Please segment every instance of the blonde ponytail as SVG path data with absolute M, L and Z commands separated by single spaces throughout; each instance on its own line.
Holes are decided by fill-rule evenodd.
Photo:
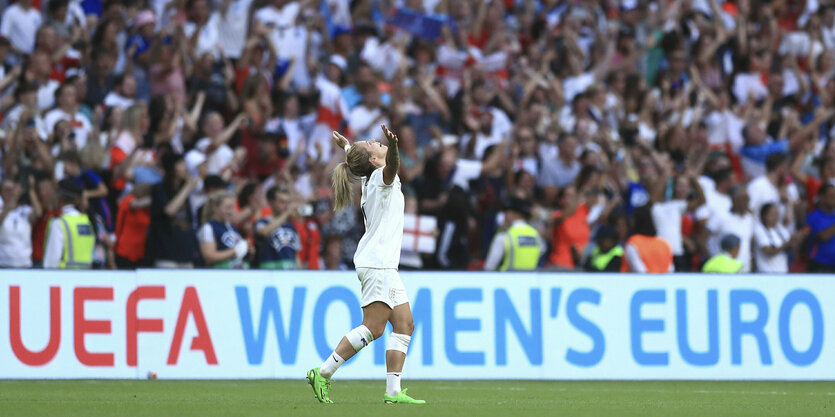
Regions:
M 347 162 L 342 162 L 335 167 L 332 177 L 332 185 L 334 190 L 335 200 L 335 205 L 334 210 L 339 211 L 353 204 L 353 192 L 352 183 L 356 181 L 353 175 L 361 177 L 369 177 L 375 168 L 370 161 L 371 154 L 368 150 L 355 146 L 351 146 L 346 153 L 346 158 Z
M 341 162 L 335 168 L 332 177 L 332 183 L 335 199 L 335 211 L 340 211 L 353 204 L 353 190 L 352 183 L 354 180 L 351 174 L 347 162 Z

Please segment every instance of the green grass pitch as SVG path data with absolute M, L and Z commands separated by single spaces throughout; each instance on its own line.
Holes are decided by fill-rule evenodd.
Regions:
M 835 416 L 835 382 L 732 382 L 608 381 L 579 382 L 563 381 L 404 381 L 404 385 L 414 397 L 428 400 L 425 406 L 386 405 L 381 402 L 385 385 L 384 381 L 335 381 L 330 396 L 337 404 L 318 404 L 305 380 L 217 381 L 0 381 L 0 416 L 156 416 L 407 416 L 505 417 L 514 416 L 677 416 Z

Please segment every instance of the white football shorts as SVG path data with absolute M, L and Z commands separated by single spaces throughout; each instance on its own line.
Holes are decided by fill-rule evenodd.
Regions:
M 364 307 L 372 303 L 377 301 L 385 303 L 392 309 L 397 306 L 408 302 L 405 288 L 396 269 L 356 268 L 358 278 L 361 284 L 361 307 Z

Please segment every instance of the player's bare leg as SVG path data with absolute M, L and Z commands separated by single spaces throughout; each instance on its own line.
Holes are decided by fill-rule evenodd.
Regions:
M 339 367 L 375 339 L 381 336 L 393 311 L 383 302 L 374 302 L 363 308 L 363 323 L 351 331 L 342 338 L 334 351 L 319 368 L 314 368 L 308 372 L 308 380 L 313 389 L 317 399 L 324 403 L 333 403 L 329 398 L 330 379 Z
M 409 304 L 405 303 L 395 307 L 393 310 L 389 321 L 392 323 L 393 331 L 386 350 L 387 382 L 386 394 L 384 396 L 384 402 L 391 403 L 423 404 L 426 401 L 413 399 L 406 394 L 406 389 L 401 389 L 400 383 L 401 379 L 402 371 L 409 345 L 414 328 L 413 320 Z

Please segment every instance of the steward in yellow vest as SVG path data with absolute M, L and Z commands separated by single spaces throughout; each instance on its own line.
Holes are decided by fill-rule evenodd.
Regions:
M 530 202 L 517 198 L 512 198 L 504 211 L 505 217 L 505 224 L 509 224 L 508 228 L 494 237 L 485 264 L 485 270 L 516 271 L 532 271 L 537 268 L 544 246 L 538 231 L 527 223 L 526 219 L 530 217 L 531 211 Z
M 87 215 L 79 211 L 77 207 L 83 192 L 82 188 L 70 180 L 65 179 L 59 182 L 58 198 L 62 208 L 62 214 L 58 217 L 51 219 L 47 228 L 47 235 L 45 240 L 44 263 L 44 268 L 77 269 L 88 269 L 92 267 L 93 254 L 95 245 L 95 235 L 93 227 Z
M 607 224 L 600 227 L 595 236 L 596 244 L 585 264 L 584 269 L 589 272 L 618 272 L 620 271 L 624 253 L 622 245 L 617 244 L 617 234 L 613 226 Z
M 719 253 L 708 260 L 702 268 L 702 272 L 713 273 L 729 273 L 733 274 L 738 273 L 743 266 L 742 262 L 736 259 L 739 253 L 740 247 L 740 239 L 735 235 L 729 234 L 724 236 L 720 242 L 720 246 L 723 252 Z

